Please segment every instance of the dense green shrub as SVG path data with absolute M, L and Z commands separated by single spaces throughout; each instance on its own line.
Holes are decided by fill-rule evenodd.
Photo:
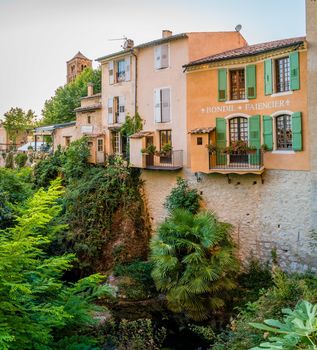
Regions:
M 313 275 L 291 274 L 289 275 L 278 270 L 273 273 L 274 286 L 267 290 L 263 290 L 263 293 L 257 301 L 251 303 L 247 303 L 241 310 L 237 317 L 223 333 L 219 334 L 215 343 L 211 350 L 235 350 L 248 349 L 257 345 L 264 341 L 262 333 L 250 326 L 250 323 L 257 323 L 262 322 L 266 319 L 281 318 L 282 314 L 281 310 L 284 308 L 294 308 L 299 300 L 306 300 L 314 304 L 317 303 L 317 278 Z
M 132 250 L 136 251 L 139 247 L 146 247 L 148 242 L 145 224 L 142 211 L 143 201 L 140 191 L 141 182 L 139 178 L 139 174 L 130 169 L 121 158 L 115 158 L 105 167 L 91 167 L 78 179 L 69 183 L 64 200 L 66 213 L 64 219 L 70 224 L 70 231 L 66 238 L 68 247 L 79 257 L 79 267 L 84 275 L 98 270 L 102 266 L 107 268 L 121 261 L 121 255 L 132 256 Z M 116 241 L 121 243 L 116 245 Z M 131 240 L 132 234 L 134 238 Z
M 26 168 L 19 170 L 0 168 L 0 229 L 6 228 L 12 225 L 14 221 L 17 211 L 17 205 L 23 203 L 32 193 L 32 182 L 31 169 Z
M 124 319 L 117 323 L 113 322 L 109 322 L 106 324 L 105 333 L 107 334 L 108 342 L 107 340 L 108 345 L 114 345 L 117 350 L 160 350 L 162 345 L 166 336 L 166 329 L 163 327 L 156 327 L 150 319 L 140 319 L 133 321 L 129 321 Z
M 106 285 L 99 285 L 103 280 L 102 275 L 93 275 L 81 280 L 74 284 L 67 284 L 62 281 L 63 273 L 70 268 L 74 259 L 74 255 L 67 255 L 51 257 L 47 255 L 45 249 L 57 233 L 65 227 L 54 222 L 54 218 L 59 215 L 61 208 L 56 202 L 63 192 L 59 181 L 55 181 L 46 192 L 41 189 L 28 200 L 24 208 L 20 208 L 20 213 L 15 226 L 2 232 L 0 236 L 0 318 L 1 322 L 0 333 L 0 349 L 47 349 L 54 348 L 54 343 L 65 336 L 71 336 L 77 333 L 81 327 L 89 326 L 94 323 L 92 312 L 99 309 L 90 302 L 104 295 L 110 295 L 110 288 Z
M 40 161 L 35 165 L 34 170 L 34 180 L 35 186 L 39 188 L 44 187 L 45 188 L 49 186 L 50 182 L 56 178 L 61 173 L 63 162 L 62 164 L 63 158 L 63 154 L 60 145 L 54 153 L 54 154 Z
M 18 168 L 20 168 L 24 167 L 26 163 L 28 158 L 26 153 L 20 153 L 16 154 L 16 155 L 14 159 L 14 161 Z
M 119 277 L 126 277 L 130 280 L 127 282 L 120 282 L 118 286 L 119 288 L 119 293 L 123 293 L 127 298 L 131 299 L 140 300 L 155 296 L 156 295 L 156 291 L 153 279 L 151 273 L 153 268 L 153 264 L 148 261 L 134 261 L 134 262 L 122 264 L 117 264 L 114 268 L 113 272 L 114 276 Z
M 199 200 L 200 202 L 201 197 L 196 189 L 191 189 L 188 184 L 186 180 L 178 176 L 177 181 L 177 185 L 172 190 L 169 196 L 166 198 L 165 207 L 171 212 L 176 209 L 184 209 L 194 214 L 199 210 L 200 205 Z
M 184 312 L 191 318 L 195 320 L 202 320 L 211 316 L 211 312 L 224 306 L 227 292 L 235 287 L 234 277 L 238 269 L 238 264 L 234 255 L 235 249 L 230 236 L 230 225 L 219 222 L 213 214 L 206 212 L 194 215 L 188 211 L 179 209 L 173 211 L 172 216 L 159 226 L 157 236 L 151 241 L 151 259 L 154 265 L 152 276 L 159 291 L 166 293 L 169 308 L 175 312 Z
M 70 144 L 62 156 L 62 170 L 68 182 L 79 178 L 83 176 L 85 172 L 89 168 L 88 159 L 90 152 L 88 145 L 88 140 L 85 136 L 80 139 L 76 140 Z

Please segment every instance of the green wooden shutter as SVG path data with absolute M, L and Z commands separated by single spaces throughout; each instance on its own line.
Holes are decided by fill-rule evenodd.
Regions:
M 260 115 L 256 115 L 249 118 L 249 145 L 256 148 L 256 152 L 254 153 L 249 154 L 249 160 L 250 164 L 252 164 L 256 165 L 260 164 L 261 158 L 260 150 L 261 146 L 260 122 Z
M 247 97 L 248 99 L 252 99 L 256 98 L 256 66 L 254 65 L 248 65 L 246 68 L 246 79 Z
M 216 143 L 217 147 L 216 158 L 216 164 L 218 165 L 222 165 L 226 164 L 227 160 L 227 156 L 221 152 L 226 146 L 226 120 L 223 118 L 216 118 Z
M 227 97 L 227 70 L 225 69 L 218 69 L 218 101 L 226 101 Z
M 302 129 L 301 112 L 296 112 L 292 114 L 292 138 L 293 150 L 296 151 L 301 151 L 302 149 Z
M 272 69 L 272 59 L 268 59 L 264 61 L 264 85 L 265 95 L 271 95 L 273 92 L 273 88 Z
M 289 57 L 290 61 L 290 84 L 291 90 L 299 90 L 300 86 L 300 79 L 299 74 L 300 76 L 299 69 L 299 54 L 297 51 L 295 52 L 290 53 Z
M 274 150 L 273 149 L 273 119 L 272 117 L 268 115 L 264 115 L 263 118 L 263 143 L 267 145 L 267 149 L 270 151 Z

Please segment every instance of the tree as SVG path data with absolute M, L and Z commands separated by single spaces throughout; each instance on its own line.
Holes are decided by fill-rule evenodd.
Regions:
M 47 191 L 40 189 L 26 204 L 24 208 L 20 208 L 20 215 L 15 226 L 2 232 L 0 238 L 0 349 L 51 349 L 61 340 L 65 337 L 71 337 L 77 334 L 81 328 L 90 325 L 94 322 L 92 312 L 98 308 L 91 303 L 95 299 L 104 295 L 110 295 L 110 289 L 108 285 L 100 285 L 103 279 L 102 275 L 92 275 L 73 284 L 66 284 L 62 279 L 63 275 L 71 266 L 74 259 L 74 255 L 49 256 L 46 249 L 57 233 L 64 229 L 64 225 L 59 225 L 56 219 L 62 208 L 56 203 L 63 192 L 58 178 Z
M 42 125 L 61 123 L 68 122 L 74 120 L 76 116 L 74 109 L 80 106 L 80 99 L 87 95 L 87 84 L 91 81 L 94 85 L 94 92 L 97 93 L 101 91 L 101 70 L 99 69 L 94 70 L 90 68 L 86 68 L 75 80 L 59 88 L 55 91 L 55 95 L 48 100 L 46 100 L 42 113 L 44 117 L 41 122 Z
M 121 126 L 120 131 L 121 135 L 126 138 L 127 142 L 126 143 L 126 150 L 127 158 L 129 158 L 129 136 L 142 130 L 143 126 L 143 121 L 141 117 L 138 112 L 133 116 L 127 115 L 126 118 L 125 123 Z
M 194 214 L 199 210 L 201 197 L 196 189 L 191 189 L 188 184 L 188 181 L 178 176 L 177 181 L 177 185 L 172 190 L 169 196 L 166 198 L 165 207 L 171 212 L 176 209 L 184 209 L 189 211 Z
M 17 108 L 12 108 L 4 114 L 5 119 L 3 123 L 4 128 L 7 132 L 9 140 L 14 144 L 18 143 L 17 142 L 18 138 L 23 137 L 26 132 L 34 127 L 36 116 L 32 110 L 24 111 L 20 108 L 16 107 Z
M 166 293 L 168 306 L 173 312 L 184 312 L 189 317 L 195 320 L 207 319 L 210 315 L 212 310 L 223 307 L 226 292 L 235 287 L 233 276 L 237 273 L 238 267 L 237 260 L 234 255 L 235 249 L 230 236 L 230 225 L 219 222 L 212 213 L 205 212 L 194 215 L 188 211 L 179 209 L 172 212 L 171 216 L 158 229 L 158 233 L 151 243 L 151 259 L 154 265 L 152 276 L 159 291 Z

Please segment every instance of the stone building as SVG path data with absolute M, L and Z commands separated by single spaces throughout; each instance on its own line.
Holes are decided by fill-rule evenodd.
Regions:
M 92 68 L 92 60 L 91 60 L 86 57 L 79 51 L 73 58 L 68 61 L 67 62 L 67 83 L 69 83 L 73 81 L 85 68 Z

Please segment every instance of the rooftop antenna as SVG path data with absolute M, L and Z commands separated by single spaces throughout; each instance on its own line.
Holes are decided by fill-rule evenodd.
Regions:
M 242 26 L 243 25 L 239 24 L 238 25 L 237 24 L 235 28 L 236 32 L 240 32 L 242 28 Z
M 129 39 L 125 36 L 124 36 L 121 38 L 108 39 L 108 41 L 123 41 L 123 44 L 120 46 L 124 49 L 132 48 L 134 45 L 134 44 L 133 40 Z

